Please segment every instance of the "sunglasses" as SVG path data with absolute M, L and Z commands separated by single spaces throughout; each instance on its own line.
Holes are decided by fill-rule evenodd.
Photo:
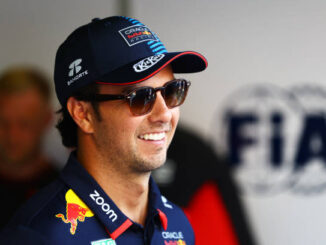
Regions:
M 120 95 L 106 94 L 89 94 L 75 96 L 78 100 L 100 102 L 114 100 L 124 100 L 128 103 L 131 113 L 135 116 L 139 116 L 144 115 L 150 112 L 154 105 L 156 98 L 156 92 L 160 91 L 165 101 L 167 107 L 171 109 L 172 108 L 182 105 L 187 95 L 188 89 L 191 85 L 190 81 L 183 79 L 176 79 L 166 83 L 164 86 L 155 88 L 151 87 L 140 87 L 135 89 L 131 91 L 125 95 L 121 94 Z

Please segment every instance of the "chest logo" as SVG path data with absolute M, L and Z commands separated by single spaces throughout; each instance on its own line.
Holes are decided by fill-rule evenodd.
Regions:
M 163 196 L 161 196 L 161 199 L 163 204 L 166 208 L 173 209 L 173 206 L 170 204 L 169 204 L 167 199 Z
M 186 242 L 182 240 L 174 241 L 175 240 L 172 240 L 168 241 L 164 241 L 164 245 L 186 245 Z
M 102 240 L 93 241 L 92 240 L 91 245 L 116 245 L 116 242 L 112 239 L 104 239 Z
M 184 240 L 184 236 L 182 232 L 180 231 L 178 232 L 162 232 L 162 236 L 164 240 L 164 245 L 186 245 L 186 242 Z
M 73 236 L 74 235 L 76 231 L 78 222 L 83 222 L 85 221 L 85 217 L 90 217 L 94 216 L 94 214 L 87 206 L 76 194 L 72 189 L 69 189 L 66 193 L 65 198 L 67 203 L 66 204 L 66 218 L 65 215 L 60 213 L 55 215 L 55 217 L 60 218 L 61 218 L 64 223 L 70 223 L 70 232 Z

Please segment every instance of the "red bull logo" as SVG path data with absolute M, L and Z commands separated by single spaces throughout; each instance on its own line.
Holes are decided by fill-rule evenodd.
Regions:
M 164 240 L 164 245 L 186 245 L 186 242 L 182 239 L 184 239 L 183 233 L 180 231 L 171 232 L 165 231 L 167 232 L 162 232 L 162 237 L 165 239 L 174 239 L 172 240 Z M 162 195 L 162 199 L 163 201 L 163 197 Z
M 132 46 L 142 42 L 149 41 L 158 41 L 157 37 L 150 31 L 147 27 L 138 25 L 134 25 L 123 29 L 121 30 L 119 30 L 119 32 L 123 38 L 127 43 L 130 46 Z
M 185 241 L 181 240 L 177 240 L 179 241 L 164 241 L 164 245 L 186 245 Z
M 153 34 L 147 31 L 143 31 L 145 32 L 136 32 L 130 35 L 128 35 L 128 37 L 129 39 L 134 38 L 138 36 L 147 35 L 151 35 Z
M 94 214 L 87 206 L 76 194 L 72 189 L 69 189 L 66 194 L 65 197 L 67 203 L 66 206 L 66 218 L 65 215 L 60 213 L 55 215 L 55 217 L 60 218 L 61 218 L 64 223 L 70 223 L 70 232 L 73 236 L 74 235 L 76 231 L 78 222 L 83 222 L 85 221 L 85 217 L 90 217 L 94 216 Z

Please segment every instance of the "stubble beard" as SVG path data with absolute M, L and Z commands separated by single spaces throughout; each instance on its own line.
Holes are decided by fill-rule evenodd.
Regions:
M 139 150 L 137 145 L 130 144 L 127 149 L 118 143 L 111 140 L 109 140 L 114 138 L 114 132 L 109 128 L 105 127 L 98 133 L 95 141 L 100 155 L 104 165 L 109 164 L 111 169 L 114 167 L 115 171 L 126 173 L 146 174 L 160 167 L 164 164 L 166 160 L 167 150 L 165 146 L 157 149 L 157 154 L 146 155 Z M 112 135 L 112 137 L 109 136 Z
M 136 171 L 140 173 L 147 173 L 152 171 L 160 167 L 165 163 L 166 159 L 166 150 L 163 149 L 163 147 L 159 149 L 158 148 L 158 153 L 157 155 L 153 155 L 146 158 L 145 157 L 137 156 L 135 153 L 133 157 L 134 161 L 135 162 L 131 165 L 134 167 L 134 171 Z

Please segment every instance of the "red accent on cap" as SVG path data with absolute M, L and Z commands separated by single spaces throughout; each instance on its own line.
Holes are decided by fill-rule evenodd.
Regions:
M 160 219 L 164 230 L 167 230 L 168 222 L 168 220 L 165 214 L 159 209 L 157 209 L 159 216 Z
M 153 76 L 157 73 L 163 69 L 174 60 L 180 57 L 181 56 L 191 54 L 198 56 L 205 62 L 205 64 L 206 68 L 208 64 L 206 59 L 205 58 L 205 57 L 200 54 L 195 52 L 187 51 L 188 52 L 183 52 L 175 56 L 169 60 L 159 68 L 152 73 L 147 76 L 143 78 L 132 82 L 124 83 L 112 83 L 108 82 L 96 81 L 97 84 L 115 85 L 129 85 L 141 82 L 148 79 Z
M 132 223 L 128 218 L 125 222 L 112 233 L 111 233 L 106 229 L 107 232 L 113 240 L 115 240 L 125 231 L 132 225 Z

